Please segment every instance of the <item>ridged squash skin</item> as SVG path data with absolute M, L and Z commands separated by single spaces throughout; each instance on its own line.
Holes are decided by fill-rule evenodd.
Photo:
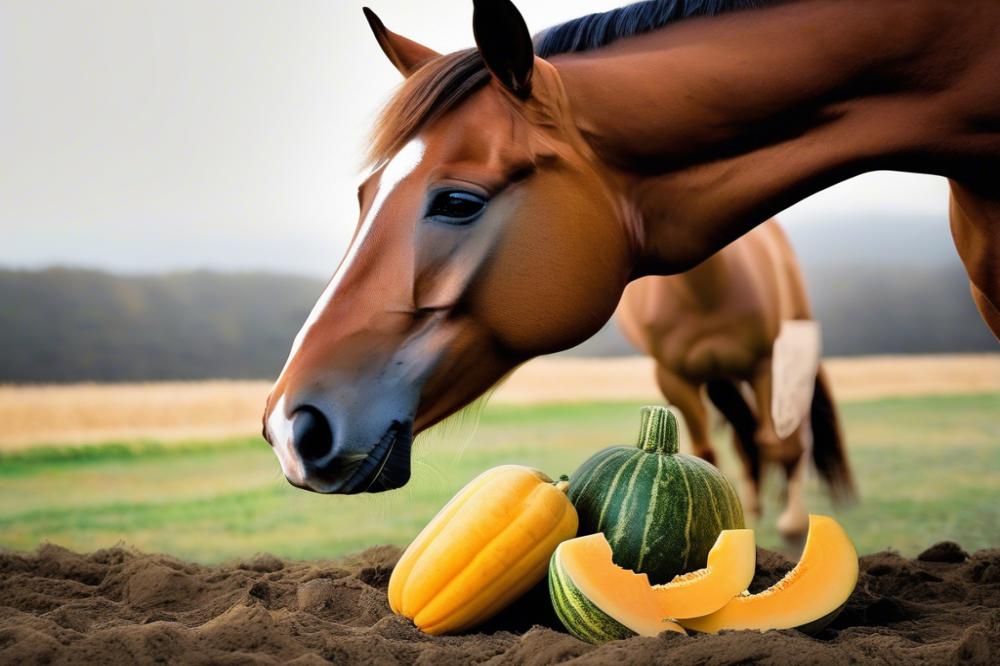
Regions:
M 419 629 L 433 635 L 459 632 L 484 622 L 535 585 L 545 575 L 550 556 L 560 542 L 576 535 L 578 522 L 576 512 L 566 496 L 567 481 L 554 482 L 540 471 L 517 465 L 504 465 L 484 472 L 460 490 L 420 533 L 404 552 L 392 573 L 388 589 L 389 604 L 393 611 L 412 620 Z
M 704 460 L 678 452 L 676 419 L 668 408 L 656 406 L 642 408 L 639 438 L 635 446 L 613 446 L 599 452 L 583 463 L 571 478 L 569 497 L 578 511 L 580 535 L 603 532 L 611 546 L 617 566 L 648 574 L 651 584 L 664 584 L 678 575 L 706 567 L 708 554 L 722 530 L 745 528 L 743 510 L 734 487 L 718 469 Z

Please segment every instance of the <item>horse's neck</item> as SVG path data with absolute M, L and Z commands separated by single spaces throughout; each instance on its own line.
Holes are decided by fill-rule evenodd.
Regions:
M 1000 157 L 1000 89 L 989 65 L 1000 66 L 1000 4 L 989 0 L 947 3 L 930 0 L 809 0 L 711 18 L 686 21 L 591 52 L 555 57 L 579 129 L 619 178 L 642 222 L 643 234 L 636 273 L 669 273 L 688 268 L 787 205 L 847 177 L 875 169 L 921 171 L 951 176 L 974 163 L 977 152 Z

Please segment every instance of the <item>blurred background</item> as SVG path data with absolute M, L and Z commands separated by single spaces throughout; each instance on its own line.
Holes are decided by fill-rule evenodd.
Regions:
M 536 465 L 554 474 L 568 472 L 600 446 L 632 440 L 636 406 L 658 398 L 648 361 L 636 357 L 613 323 L 576 350 L 528 364 L 501 389 L 490 406 L 419 440 L 412 484 L 388 495 L 349 498 L 312 496 L 287 486 L 258 430 L 264 397 L 304 319 L 345 249 L 357 219 L 355 191 L 365 139 L 374 114 L 400 81 L 367 29 L 359 3 L 348 1 L 263 1 L 0 0 L 0 424 L 0 546 L 29 550 L 46 540 L 84 551 L 122 542 L 210 562 L 260 550 L 301 557 L 332 556 L 376 543 L 405 543 L 458 487 L 489 465 L 510 461 Z M 954 538 L 970 549 L 1000 544 L 1000 359 L 997 343 L 977 315 L 947 227 L 947 183 L 940 178 L 877 172 L 849 181 L 796 205 L 779 216 L 800 257 L 824 340 L 862 493 L 862 504 L 841 514 L 863 552 L 894 546 L 911 555 L 938 539 Z M 471 1 L 370 0 L 390 28 L 444 52 L 471 45 Z M 522 1 L 518 4 L 532 30 L 621 4 L 618 0 Z M 771 515 L 762 522 L 766 545 L 778 546 Z M 832 511 L 813 487 L 813 508 Z M 720 427 L 718 448 L 729 452 L 728 434 Z M 721 464 L 736 474 L 731 455 Z

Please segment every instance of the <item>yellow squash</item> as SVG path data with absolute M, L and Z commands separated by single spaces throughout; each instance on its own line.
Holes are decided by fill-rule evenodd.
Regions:
M 517 465 L 505 465 L 486 471 L 463 488 L 431 521 L 403 553 L 390 578 L 388 596 L 393 611 L 412 620 L 419 629 L 430 634 L 455 633 L 482 623 L 520 596 L 544 577 L 551 554 L 561 542 L 575 536 L 578 524 L 577 513 L 566 497 L 567 481 L 554 482 L 540 471 Z

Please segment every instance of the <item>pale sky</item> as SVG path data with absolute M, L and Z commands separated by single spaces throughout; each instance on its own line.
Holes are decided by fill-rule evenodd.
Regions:
M 194 268 L 263 269 L 319 275 L 330 275 L 344 250 L 357 219 L 356 189 L 362 145 L 374 113 L 399 81 L 399 75 L 382 55 L 361 13 L 362 0 L 86 0 L 0 0 L 0 266 L 73 265 L 142 272 Z M 780 218 L 788 225 L 807 224 L 810 219 L 883 213 L 946 217 L 948 190 L 942 178 L 882 173 L 857 178 L 801 203 Z M 366 0 L 390 28 L 444 52 L 472 45 L 471 0 Z M 518 4 L 533 32 L 568 18 L 617 6 L 625 0 L 521 0 Z

